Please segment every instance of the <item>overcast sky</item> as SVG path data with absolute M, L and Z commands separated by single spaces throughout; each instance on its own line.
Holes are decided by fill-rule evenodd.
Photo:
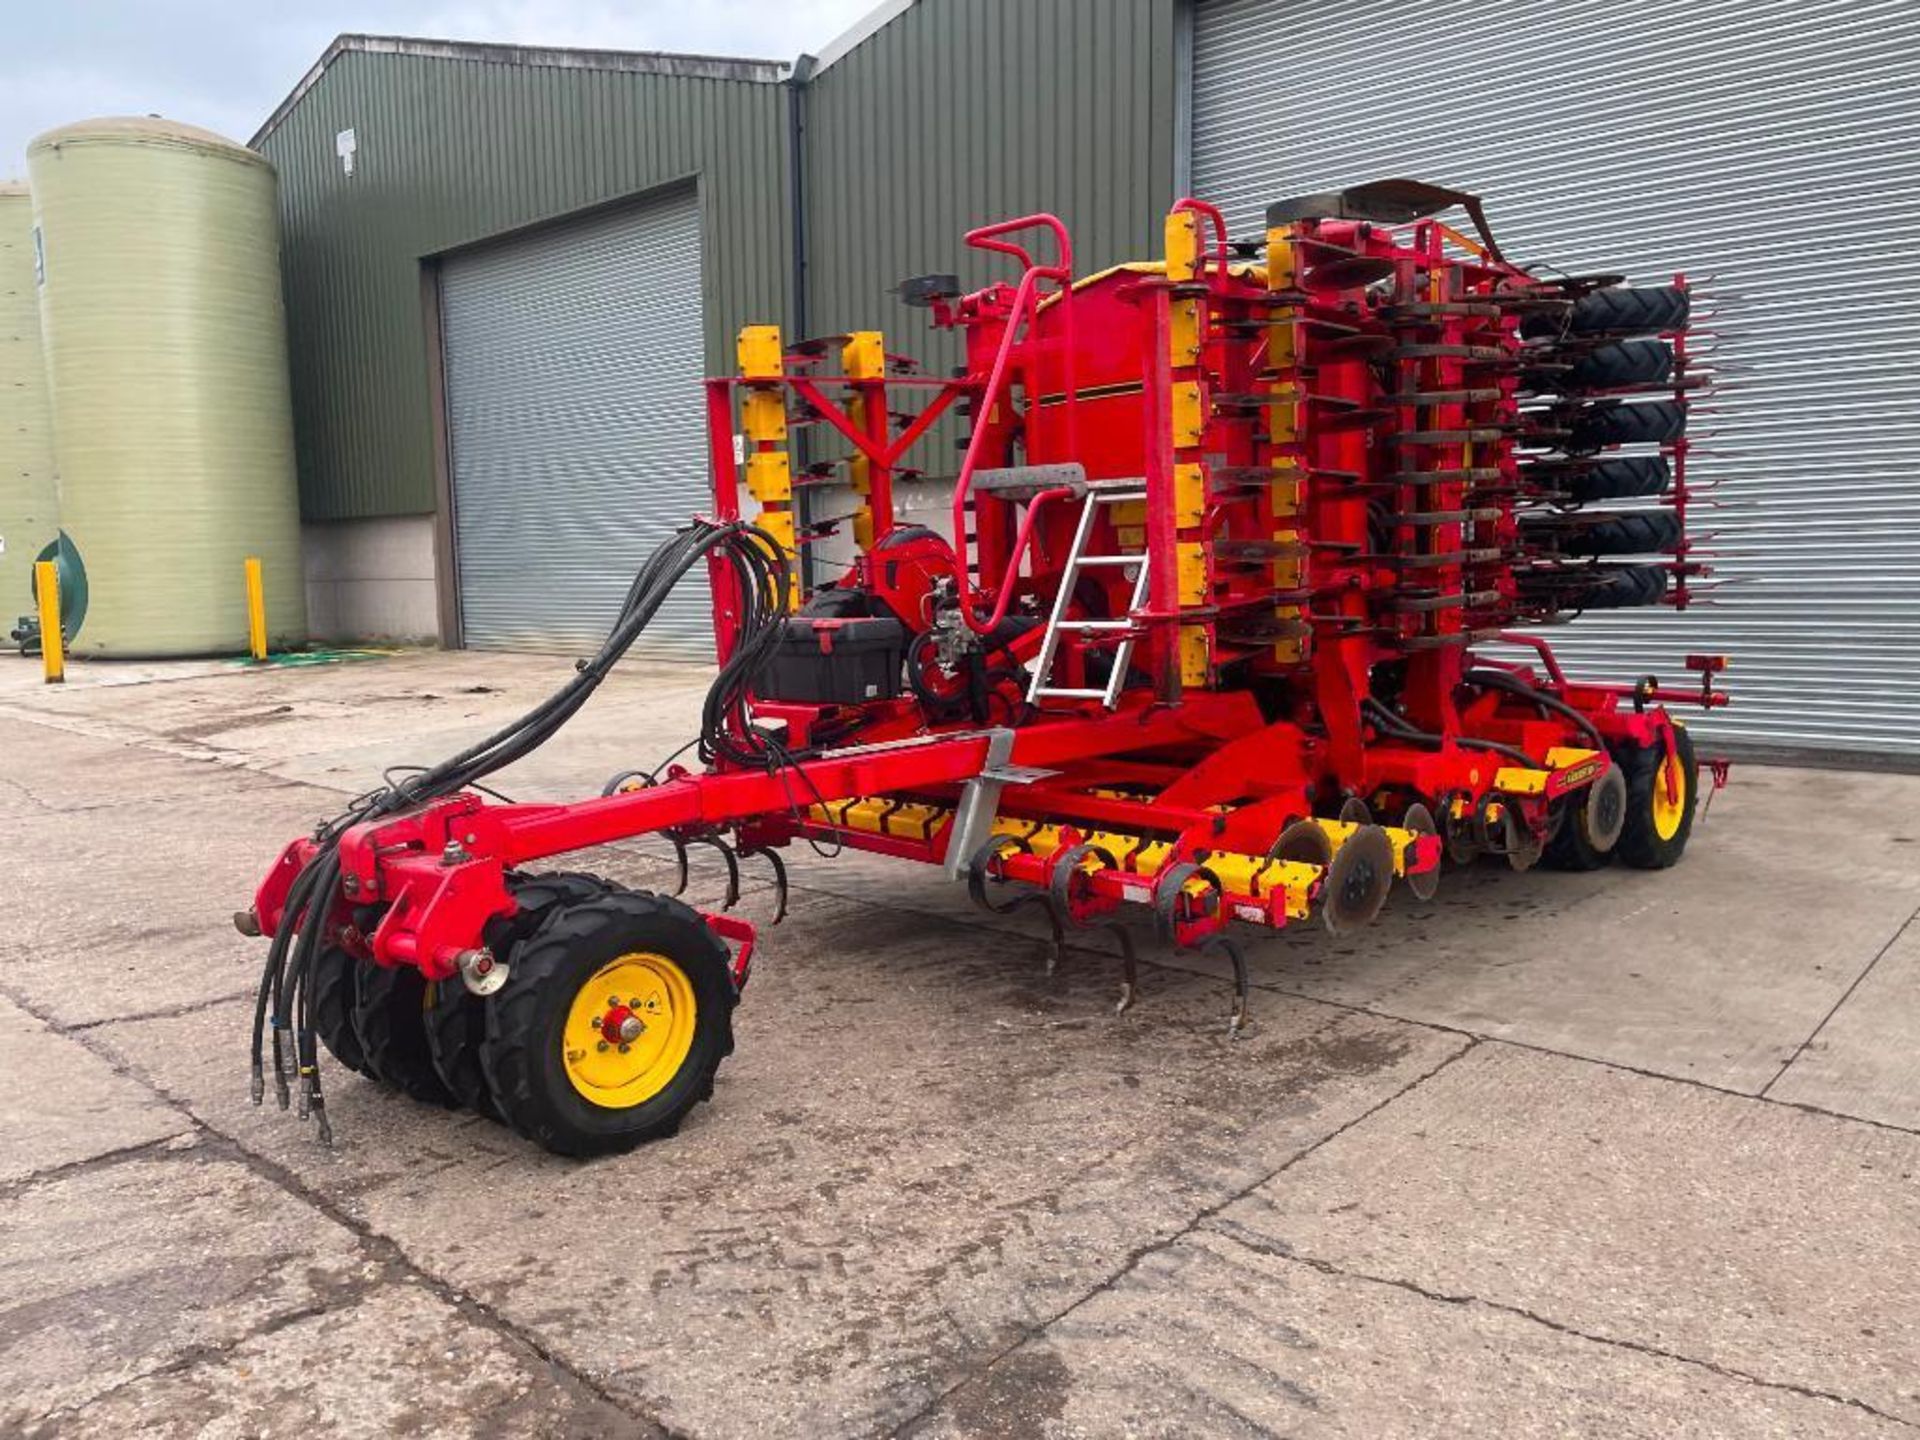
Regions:
M 0 178 L 24 175 L 24 149 L 33 136 L 54 126 L 93 116 L 155 113 L 207 127 L 244 143 L 336 35 L 351 32 L 595 48 L 674 51 L 788 60 L 804 51 L 817 51 L 871 9 L 879 0 L 319 0 L 48 0 L 7 0 L 0 35 Z

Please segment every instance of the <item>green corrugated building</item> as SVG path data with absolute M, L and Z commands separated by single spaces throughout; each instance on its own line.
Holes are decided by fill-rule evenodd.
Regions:
M 743 323 L 772 321 L 809 334 L 880 327 L 936 365 L 952 358 L 888 289 L 910 274 L 947 269 L 978 277 L 959 236 L 982 217 L 1053 208 L 1071 223 L 1084 260 L 1097 264 L 1150 250 L 1173 185 L 1174 16 L 1171 0 L 942 0 L 885 7 L 820 58 L 790 63 L 341 36 L 253 138 L 280 172 L 299 462 L 313 624 L 317 635 L 427 637 L 475 645 L 589 644 L 603 631 L 638 560 L 702 501 L 705 482 L 701 375 L 731 369 L 733 335 Z M 705 596 L 691 592 L 655 626 L 660 643 L 711 650 Z
M 1733 652 L 1741 704 L 1712 723 L 1716 735 L 1841 751 L 1920 755 L 1920 488 L 1913 484 L 1912 336 L 1920 331 L 1920 250 L 1891 242 L 1920 223 L 1920 106 L 1920 18 L 1893 4 L 1862 21 L 1857 0 L 1760 6 L 1637 0 L 1460 0 L 1440 15 L 1422 0 L 889 0 L 847 35 L 792 63 L 342 37 L 254 138 L 281 173 L 294 391 L 313 621 L 320 635 L 400 635 L 490 646 L 590 644 L 640 556 L 704 495 L 701 373 L 731 369 L 730 336 L 743 322 L 779 320 L 793 336 L 873 327 L 938 369 L 955 357 L 888 289 L 913 273 L 990 274 L 959 241 L 968 226 L 1033 210 L 1054 210 L 1073 227 L 1081 272 L 1158 250 L 1161 212 L 1187 190 L 1223 204 L 1237 235 L 1258 235 L 1266 201 L 1401 174 L 1480 192 L 1510 255 L 1659 283 L 1681 268 L 1728 300 L 1720 342 L 1743 368 L 1701 417 L 1694 475 L 1716 487 L 1710 521 L 1727 585 L 1711 607 L 1610 617 L 1571 628 L 1562 654 L 1592 673 L 1679 672 L 1686 651 Z M 701 652 L 710 617 L 692 590 L 657 629 L 661 642 Z M 938 520 L 948 432 L 901 503 Z

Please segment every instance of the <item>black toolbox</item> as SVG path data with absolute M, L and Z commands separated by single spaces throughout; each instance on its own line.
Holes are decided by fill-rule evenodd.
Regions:
M 853 704 L 897 697 L 901 690 L 906 628 L 894 618 L 841 618 L 803 615 L 786 618 L 778 646 L 761 671 L 754 693 L 766 700 L 821 704 Z

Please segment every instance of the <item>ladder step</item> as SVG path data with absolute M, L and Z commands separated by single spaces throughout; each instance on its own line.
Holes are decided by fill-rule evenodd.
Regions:
M 1106 699 L 1106 690 L 1096 688 L 1061 688 L 1043 687 L 1033 693 L 1038 697 L 1061 698 L 1079 698 Z
M 1132 621 L 1126 619 L 1110 620 L 1063 620 L 1057 624 L 1056 629 L 1078 631 L 1105 631 L 1124 630 L 1132 628 Z
M 1115 555 L 1084 555 L 1077 557 L 1075 563 L 1081 567 L 1097 565 L 1113 565 L 1124 566 L 1144 563 L 1147 557 L 1143 554 L 1117 554 Z

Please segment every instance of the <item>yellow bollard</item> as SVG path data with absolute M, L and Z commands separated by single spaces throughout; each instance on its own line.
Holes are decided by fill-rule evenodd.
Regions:
M 257 557 L 249 557 L 244 561 L 249 625 L 249 641 L 252 660 L 263 663 L 268 657 L 267 621 L 265 607 L 261 563 Z
M 35 564 L 36 592 L 40 625 L 40 634 L 46 683 L 62 683 L 64 679 L 64 639 L 60 618 L 59 587 L 57 567 L 54 561 L 40 561 Z

